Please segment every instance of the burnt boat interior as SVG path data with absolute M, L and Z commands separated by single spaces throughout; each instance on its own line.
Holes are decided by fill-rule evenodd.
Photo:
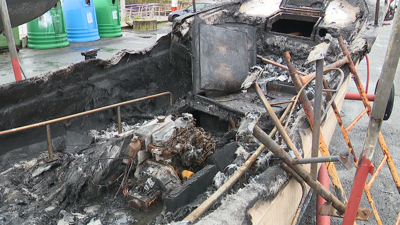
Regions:
M 329 1 L 317 2 L 313 1 L 285 0 L 278 11 L 265 16 L 252 16 L 240 11 L 246 2 L 236 2 L 212 6 L 205 12 L 184 17 L 175 24 L 170 34 L 160 38 L 152 48 L 137 52 L 123 50 L 109 60 L 96 59 L 75 64 L 43 76 L 0 87 L 0 95 L 5 98 L 0 104 L 1 121 L 0 130 L 6 130 L 70 115 L 121 102 L 148 96 L 151 98 L 120 107 L 124 130 L 120 134 L 116 124 L 118 112 L 115 108 L 51 124 L 53 150 L 60 159 L 44 164 L 42 160 L 47 157 L 46 128 L 42 126 L 17 133 L 0 136 L 2 171 L 8 171 L 0 179 L 5 191 L 1 199 L 8 203 L 3 206 L 3 212 L 12 207 L 18 207 L 17 213 L 6 214 L 18 223 L 27 220 L 53 222 L 62 220 L 66 223 L 70 220 L 88 222 L 94 219 L 87 205 L 97 201 L 108 201 L 107 206 L 99 203 L 97 218 L 115 220 L 113 208 L 131 208 L 141 211 L 148 211 L 163 205 L 152 219 L 154 224 L 167 223 L 182 219 L 233 174 L 259 145 L 258 141 L 249 136 L 237 137 L 236 133 L 242 119 L 249 111 L 262 113 L 257 125 L 269 133 L 274 126 L 261 100 L 251 86 L 243 87 L 246 78 L 254 76 L 279 117 L 297 94 L 289 74 L 285 69 L 263 62 L 260 58 L 265 57 L 279 64 L 283 62 L 282 53 L 289 50 L 300 72 L 309 74 L 315 71 L 314 64 L 304 65 L 310 49 L 323 41 L 322 37 L 342 35 L 350 44 L 355 39 L 354 33 L 362 29 L 352 23 L 341 30 L 323 20 Z M 263 177 L 266 170 L 280 163 L 266 150 L 244 176 L 229 193 L 234 193 L 247 184 L 256 176 Z M 304 114 L 297 103 L 288 131 L 301 151 L 301 143 L 298 127 L 307 127 Z M 333 40 L 325 63 L 332 63 L 342 57 L 338 43 Z M 334 71 L 325 76 L 332 89 L 338 89 L 343 79 Z M 354 60 L 360 60 L 371 45 L 366 44 L 353 51 Z M 280 188 L 287 184 L 288 176 L 283 172 L 276 172 L 281 178 Z M 161 92 L 171 92 L 174 104 L 169 104 L 169 96 L 151 97 Z M 311 101 L 314 97 L 312 83 L 306 92 Z M 84 218 L 67 211 L 86 213 Z M 46 214 L 37 214 L 38 208 L 45 210 Z M 348 75 L 346 66 L 341 69 Z M 130 216 L 127 222 L 135 222 Z M 34 155 L 39 159 L 31 160 Z M 16 186 L 23 187 L 12 190 Z

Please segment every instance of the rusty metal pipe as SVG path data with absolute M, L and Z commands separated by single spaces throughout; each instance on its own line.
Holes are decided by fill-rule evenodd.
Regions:
M 316 65 L 316 74 L 315 87 L 314 110 L 314 117 L 312 133 L 312 155 L 310 155 L 314 158 L 319 156 L 319 142 L 320 138 L 321 112 L 322 97 L 323 75 L 323 68 L 324 60 L 317 60 Z M 311 164 L 311 173 L 314 178 L 317 179 L 318 173 L 318 164 L 314 163 L 315 164 Z
M 294 101 L 295 100 L 288 100 L 290 101 L 285 101 L 273 103 L 270 103 L 271 107 L 272 106 L 283 104 L 290 103 Z
M 361 100 L 363 101 L 365 108 L 368 108 L 368 110 L 371 110 L 371 107 L 368 101 L 368 99 L 365 90 L 359 77 L 359 75 L 352 59 L 350 53 L 347 48 L 344 42 L 342 37 L 338 37 L 339 44 L 341 48 L 343 53 L 348 60 L 348 65 L 350 70 L 353 75 L 352 77 L 355 83 L 360 94 Z
M 118 128 L 118 134 L 121 134 L 122 133 L 122 129 L 121 114 L 121 109 L 119 105 L 117 108 L 117 112 Z
M 254 162 L 259 155 L 264 151 L 265 147 L 264 145 L 260 145 L 254 153 L 246 161 L 239 170 L 234 173 L 229 180 L 225 183 L 216 191 L 205 201 L 187 216 L 182 220 L 185 221 L 193 223 L 210 208 L 220 197 L 234 185 L 247 170 Z M 275 134 L 277 130 L 275 126 L 274 128 L 269 135 L 271 137 Z M 285 115 L 282 115 L 281 120 L 280 118 L 281 123 L 284 119 Z M 285 111 L 287 115 L 288 110 L 285 110 Z
M 337 119 L 338 123 L 340 127 L 345 140 L 350 151 L 353 156 L 353 159 L 356 167 L 358 166 L 358 162 L 357 157 L 355 153 L 354 149 L 350 141 L 350 139 L 348 135 L 348 133 L 341 118 L 340 111 L 339 111 L 335 102 L 333 100 L 331 106 L 334 112 Z M 324 79 L 323 83 L 325 88 L 329 88 L 329 86 L 325 79 Z M 331 93 L 327 93 L 327 96 L 329 100 L 332 100 L 332 96 Z
M 254 88 L 257 94 L 260 98 L 268 112 L 271 118 L 284 140 L 287 145 L 295 154 L 298 159 L 302 158 L 297 149 L 279 120 L 277 116 L 266 98 L 260 87 L 256 81 L 254 84 Z
M 50 124 L 63 121 L 64 120 L 70 119 L 102 111 L 124 105 L 149 99 L 166 95 L 171 95 L 172 97 L 172 92 L 165 92 L 158 94 L 140 98 L 115 104 L 104 107 L 99 108 L 83 112 L 63 117 L 38 123 L 20 127 L 7 130 L 3 131 L 0 132 L 0 135 L 3 135 L 17 132 L 34 128 L 47 125 L 48 124 Z
M 381 161 L 379 165 L 376 169 L 374 173 L 370 179 L 368 183 L 365 188 L 368 188 L 368 190 L 370 189 L 372 185 L 375 181 L 377 177 L 382 169 L 387 159 L 387 155 L 384 155 L 384 156 Z
M 400 178 L 397 172 L 396 167 L 394 163 L 388 148 L 384 139 L 382 133 L 379 134 L 379 139 L 378 139 L 382 150 L 383 152 L 387 157 L 387 162 L 389 169 L 390 170 L 394 181 L 398 191 L 400 194 Z
M 47 124 L 46 127 L 47 142 L 48 148 L 49 160 L 52 160 L 54 158 L 53 153 L 52 145 L 51 136 L 51 129 L 49 124 Z
M 346 129 L 346 132 L 348 132 L 361 120 L 363 116 L 369 112 L 369 110 L 370 109 L 366 108 L 350 123 Z
M 394 26 L 393 27 L 388 47 L 377 90 L 376 97 L 370 117 L 370 119 L 362 150 L 360 157 L 360 163 L 357 169 L 356 175 L 355 175 L 350 198 L 346 208 L 346 213 L 343 220 L 344 225 L 354 222 L 357 213 L 354 208 L 358 208 L 361 200 L 362 192 L 369 172 L 373 172 L 373 167 L 372 160 L 374 153 L 376 144 L 381 134 L 381 127 L 386 107 L 387 101 L 389 97 L 391 88 L 395 75 L 400 57 L 400 47 L 397 42 L 400 35 L 400 15 L 397 12 Z M 338 38 L 344 53 L 349 56 L 346 46 L 345 46 L 341 37 Z M 365 92 L 360 95 L 366 99 Z
M 333 163 L 327 163 L 329 175 L 338 197 L 343 203 L 347 203 L 346 195 L 344 191 L 339 178 L 335 167 Z M 291 58 L 289 52 L 285 52 L 283 55 L 288 66 L 293 82 L 295 86 L 296 90 L 300 90 L 302 87 L 302 85 L 295 68 Z M 310 102 L 308 98 L 304 92 L 299 92 L 301 102 L 311 128 L 313 127 L 313 117 L 314 119 L 313 109 Z M 320 136 L 320 151 L 322 156 L 330 156 L 329 152 L 328 147 L 324 139 L 322 133 Z M 348 60 L 342 60 L 342 63 L 346 61 Z
M 286 108 L 282 115 L 281 116 L 280 121 L 279 119 L 280 123 L 282 123 L 288 114 L 290 110 L 291 111 L 295 106 L 295 102 L 293 100 Z M 273 129 L 270 133 L 273 134 L 275 134 L 277 130 L 277 128 L 275 125 Z M 289 116 L 287 120 L 290 120 L 290 116 Z
M 263 61 L 278 67 L 283 68 L 281 69 L 289 70 L 288 67 L 283 65 L 279 63 L 273 62 L 275 61 L 269 60 L 267 59 L 262 57 L 261 55 L 257 55 L 257 57 Z M 298 73 L 303 75 L 306 76 L 310 74 L 308 74 L 303 72 L 297 71 Z
M 323 157 L 309 158 L 297 159 L 293 162 L 296 164 L 307 164 L 311 163 L 312 164 L 328 162 L 334 162 L 339 161 L 339 156 L 330 156 L 328 157 Z
M 253 132 L 253 136 L 257 138 L 263 145 L 272 152 L 279 158 L 282 160 L 292 169 L 312 188 L 322 197 L 329 202 L 332 202 L 332 206 L 340 212 L 344 213 L 347 207 L 335 196 L 328 190 L 318 181 L 314 180 L 310 174 L 301 166 L 294 163 L 294 159 L 283 149 L 276 143 L 267 135 L 265 133 L 262 129 L 255 125 Z
M 348 61 L 347 57 L 343 57 L 345 58 L 340 59 L 337 61 L 324 67 L 323 70 L 325 72 L 333 69 L 338 68 L 348 63 Z M 302 72 L 298 71 L 296 72 L 305 76 L 300 78 L 303 85 L 309 81 L 310 79 L 314 79 L 316 73 L 314 72 L 310 74 L 309 74 Z M 270 60 L 266 59 L 259 55 L 256 56 L 263 61 L 281 68 L 286 70 L 290 70 L 289 69 L 288 67 Z
M 294 105 L 296 105 L 298 100 L 299 100 L 300 95 L 301 91 L 302 93 L 306 87 L 313 79 L 310 79 L 307 83 L 303 85 L 301 89 L 299 90 L 297 95 L 296 96 L 294 101 Z M 284 128 L 286 129 L 291 118 L 292 113 L 293 115 L 294 109 L 296 107 L 292 107 L 292 108 L 289 115 Z

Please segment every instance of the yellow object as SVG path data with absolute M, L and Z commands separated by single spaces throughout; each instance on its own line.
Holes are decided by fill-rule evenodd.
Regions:
M 186 180 L 190 178 L 194 173 L 191 171 L 187 170 L 183 170 L 182 172 L 182 176 L 184 180 Z

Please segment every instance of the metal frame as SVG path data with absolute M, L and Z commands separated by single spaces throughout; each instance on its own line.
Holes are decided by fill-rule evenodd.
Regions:
M 353 76 L 352 77 L 356 85 L 364 104 L 365 108 L 347 127 L 345 127 L 341 118 L 340 113 L 335 102 L 333 100 L 331 105 L 336 117 L 347 145 L 353 157 L 353 161 L 356 167 L 360 164 L 359 163 L 350 140 L 348 133 L 365 114 L 371 115 L 372 109 L 367 97 L 356 69 L 352 60 L 350 54 L 341 37 L 338 37 L 339 43 L 345 56 L 344 58 L 332 64 L 325 67 L 324 71 L 328 69 L 338 68 L 347 64 Z M 365 220 L 367 217 L 360 217 L 358 214 L 372 211 L 378 224 L 382 224 L 377 209 L 370 192 L 370 188 L 384 165 L 387 162 L 396 186 L 400 194 L 400 178 L 398 174 L 389 151 L 382 134 L 379 131 L 378 140 L 383 152 L 384 156 L 376 170 L 372 175 L 371 179 L 363 187 L 369 202 L 371 206 L 372 210 L 364 209 L 359 209 L 357 205 L 352 207 L 352 211 L 355 215 L 349 223 L 354 223 L 354 218 Z M 300 92 L 309 81 L 315 78 L 315 73 L 304 76 L 304 75 L 296 70 L 288 52 L 284 53 L 284 57 L 288 67 L 276 64 L 263 59 L 262 60 L 280 67 L 289 70 L 295 87 L 299 94 L 302 105 L 308 119 L 311 128 L 313 128 L 314 118 L 314 110 L 305 94 Z M 334 165 L 329 162 L 325 162 L 328 168 L 328 172 L 338 197 L 345 205 L 347 200 Z M 322 156 L 327 157 L 331 157 L 329 153 L 328 148 L 321 133 L 319 146 Z M 330 210 L 330 206 L 325 207 L 323 211 L 330 215 L 335 216 L 343 217 L 342 211 L 337 203 L 333 206 L 339 211 L 339 213 L 335 210 Z M 325 89 L 329 89 L 328 83 L 323 79 L 323 85 Z M 333 98 L 331 92 L 326 92 L 330 102 Z M 400 212 L 395 223 L 400 224 Z
M 48 149 L 49 157 L 48 162 L 53 161 L 57 159 L 53 154 L 51 139 L 51 131 L 50 124 L 56 123 L 62 121 L 79 117 L 106 110 L 108 109 L 117 108 L 118 131 L 118 135 L 122 133 L 121 114 L 120 107 L 124 105 L 154 98 L 163 96 L 168 95 L 170 96 L 170 106 L 173 102 L 173 97 L 171 92 L 164 92 L 161 93 L 144 97 L 123 102 L 103 107 L 83 112 L 67 116 L 46 121 L 25 126 L 15 128 L 3 131 L 0 131 L 0 136 L 3 135 L 14 133 L 42 126 L 46 126 L 46 130 Z

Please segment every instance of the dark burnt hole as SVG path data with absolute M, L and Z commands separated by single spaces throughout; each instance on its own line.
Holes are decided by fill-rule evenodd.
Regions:
M 90 0 L 85 0 L 85 4 L 86 6 L 90 6 L 91 5 Z
M 304 21 L 289 19 L 280 19 L 273 23 L 271 31 L 281 33 L 293 35 L 297 36 L 310 37 L 311 37 L 315 22 Z
M 112 4 L 115 5 L 116 1 L 117 0 L 112 0 Z
M 326 29 L 320 29 L 318 33 L 319 36 L 321 37 L 325 37 L 328 32 Z
M 192 114 L 196 121 L 196 126 L 204 128 L 207 131 L 223 132 L 227 132 L 229 129 L 229 122 L 222 120 L 218 117 L 210 114 L 195 110 L 190 112 Z

